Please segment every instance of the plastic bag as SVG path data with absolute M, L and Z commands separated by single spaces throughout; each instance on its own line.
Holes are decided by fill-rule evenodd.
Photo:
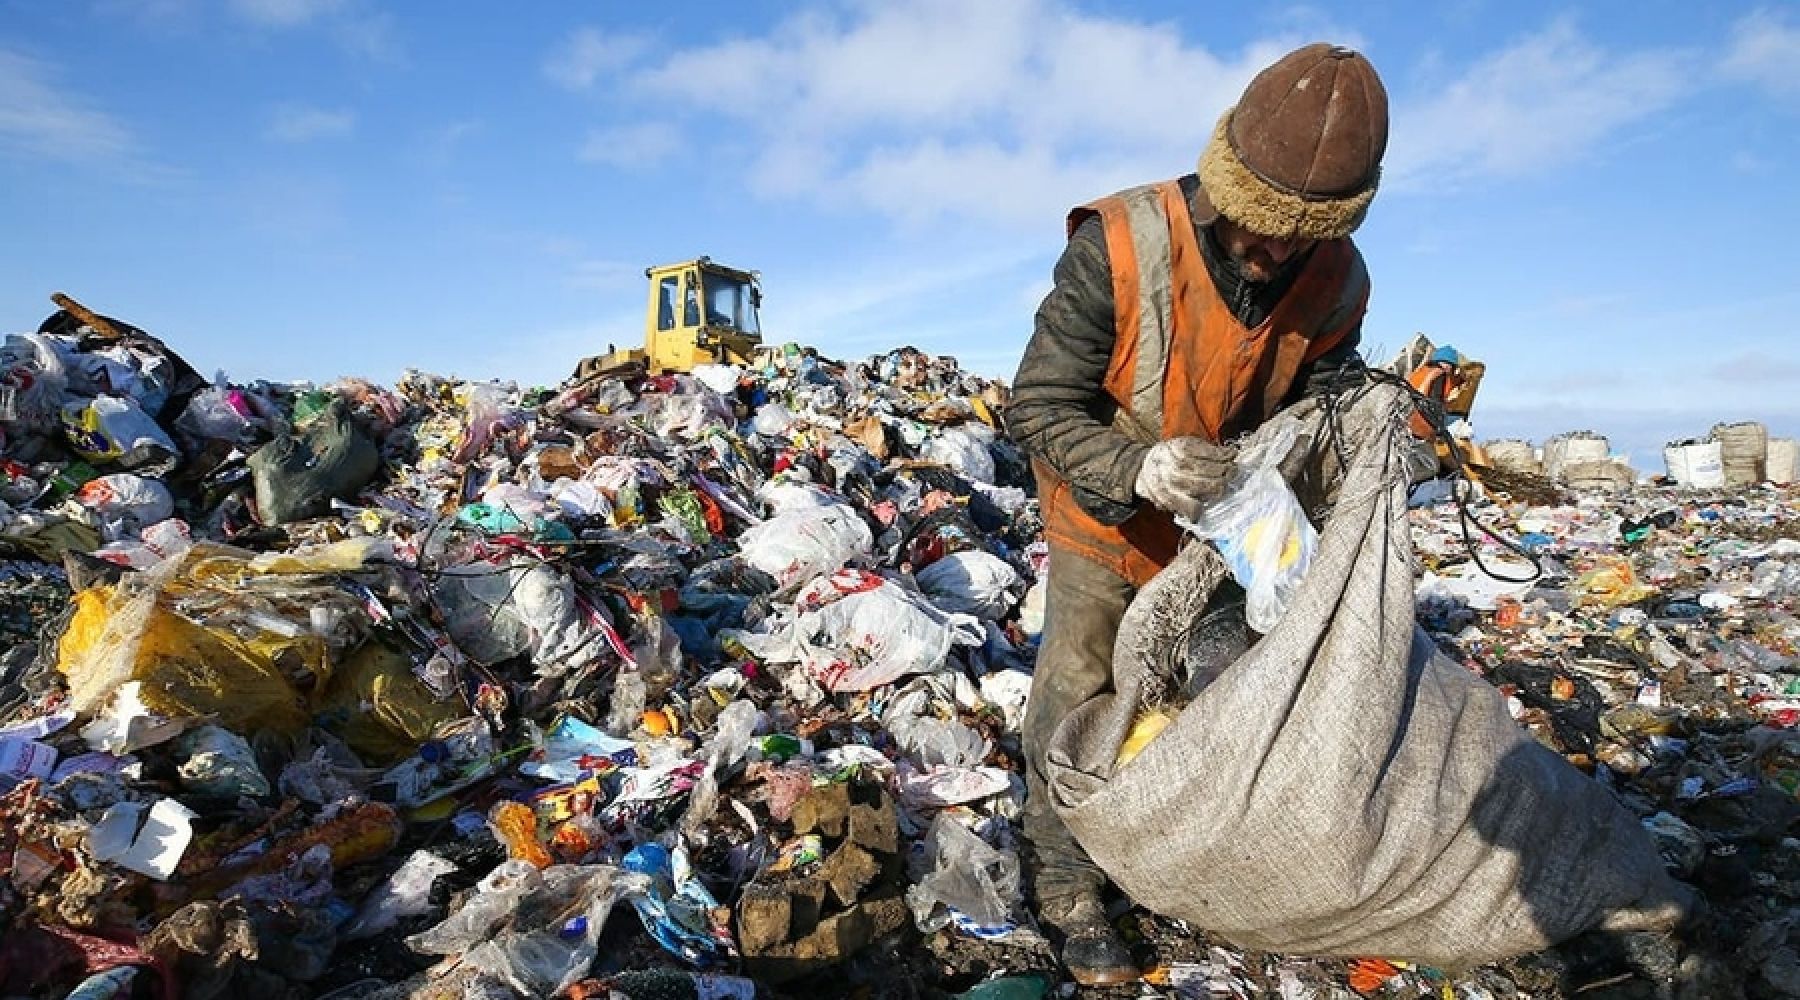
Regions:
M 622 888 L 617 869 L 606 865 L 578 866 L 554 866 L 543 873 L 542 880 L 518 901 L 511 929 L 470 949 L 461 959 L 468 965 L 505 982 L 525 996 L 546 997 L 561 995 L 586 975 L 598 951 L 598 939 Z
M 169 519 L 174 512 L 174 500 L 168 489 L 159 481 L 127 473 L 99 477 L 83 485 L 74 495 L 74 499 L 83 509 L 107 542 L 114 542 L 136 538 L 145 527 Z
M 451 455 L 452 462 L 466 463 L 486 452 L 496 435 L 511 425 L 516 418 L 516 412 L 506 403 L 513 387 L 497 383 L 477 383 L 468 388 L 465 408 L 466 422 L 463 434 Z
M 987 447 L 993 433 L 981 425 L 974 424 L 959 428 L 946 429 L 933 436 L 925 447 L 924 458 L 946 465 L 968 480 L 992 485 L 995 479 L 996 471 L 994 459 Z
M 539 666 L 577 666 L 596 656 L 604 646 L 603 631 L 590 628 L 583 622 L 569 577 L 546 564 L 522 565 L 504 568 L 478 563 L 446 569 L 436 582 L 434 594 L 444 611 L 447 630 L 464 653 L 485 666 L 526 653 Z
M 743 372 L 737 365 L 703 364 L 693 367 L 691 375 L 699 382 L 719 395 L 729 395 L 733 393 Z
M 164 607 L 156 588 L 145 592 L 94 586 L 73 596 L 75 611 L 58 645 L 58 667 L 68 678 L 74 704 L 84 712 L 96 711 L 124 682 L 139 681 L 142 700 L 152 712 L 171 717 L 216 716 L 220 724 L 238 732 L 266 728 L 291 734 L 306 725 L 303 701 L 288 677 L 309 675 L 321 682 L 330 675 L 329 650 L 320 636 L 302 633 L 290 636 L 254 629 L 248 638 L 227 630 L 212 630 Z
M 1576 606 L 1598 606 L 1606 608 L 1615 608 L 1641 601 L 1656 594 L 1656 588 L 1639 581 L 1629 561 L 1621 559 L 1612 559 L 1583 574 L 1575 580 L 1570 589 L 1574 593 Z
M 133 399 L 113 396 L 101 396 L 89 400 L 67 403 L 63 409 L 64 430 L 74 450 L 89 461 L 114 462 L 124 468 L 133 469 L 157 465 L 172 466 L 178 453 L 175 443 Z
M 915 575 L 920 588 L 941 610 L 972 614 L 984 619 L 1002 618 L 1017 601 L 1024 582 L 1018 572 L 1006 561 L 986 551 L 970 550 L 949 554 L 933 562 Z
M 688 809 L 681 822 L 681 830 L 690 837 L 699 836 L 717 808 L 720 780 L 734 770 L 746 757 L 759 714 L 755 705 L 747 700 L 734 700 L 722 710 L 717 720 L 715 734 L 703 750 L 702 757 L 706 763 L 706 769 L 690 794 Z
M 917 595 L 871 573 L 847 569 L 806 587 L 796 598 L 801 612 L 791 631 L 800 662 L 829 692 L 862 691 L 885 685 L 910 674 L 932 673 L 942 668 L 954 644 L 980 645 L 986 634 L 971 617 L 944 613 Z
M 284 430 L 249 457 L 258 516 L 266 523 L 284 524 L 323 514 L 332 499 L 349 499 L 378 473 L 381 459 L 373 443 L 354 425 L 344 403 L 334 397 L 324 412 L 298 432 Z
M 544 884 L 545 875 L 528 861 L 508 860 L 497 867 L 477 884 L 476 893 L 444 921 L 428 930 L 407 938 L 406 943 L 415 950 L 436 955 L 459 954 L 488 939 L 496 928 L 513 915 L 521 899 Z
M 438 701 L 430 690 L 413 672 L 413 662 L 407 654 L 372 641 L 359 648 L 331 677 L 314 716 L 319 724 L 340 738 L 366 761 L 386 765 L 407 757 L 432 736 L 437 727 L 462 715 L 460 700 Z
M 196 392 L 174 424 L 178 431 L 200 440 L 218 440 L 239 443 L 247 439 L 261 423 L 247 396 L 241 391 L 219 384 Z
M 690 867 L 684 847 L 671 851 L 656 842 L 639 845 L 626 855 L 621 865 L 625 872 L 640 876 L 628 890 L 628 897 L 650 936 L 666 950 L 692 963 L 701 964 L 720 954 L 732 954 L 731 933 L 721 920 L 731 911 L 722 907 Z
M 1190 530 L 1213 543 L 1224 557 L 1234 577 L 1247 593 L 1246 618 L 1251 628 L 1265 635 L 1281 618 L 1310 565 L 1319 536 L 1278 467 L 1298 441 L 1298 421 L 1288 418 L 1259 443 L 1239 454 L 1232 481 L 1224 497 L 1209 506 Z
M 375 936 L 393 927 L 400 919 L 428 913 L 431 907 L 429 898 L 433 884 L 438 877 L 456 871 L 456 864 L 420 849 L 414 852 L 386 881 L 366 898 L 357 914 L 342 932 L 346 941 Z
M 749 529 L 739 539 L 740 550 L 749 565 L 774 577 L 783 591 L 837 570 L 853 559 L 867 554 L 873 546 L 872 534 L 856 510 L 844 504 L 833 504 L 826 506 L 790 510 Z
M 925 848 L 931 870 L 905 893 L 919 930 L 929 935 L 951 923 L 954 911 L 984 929 L 1011 924 L 1013 910 L 1020 900 L 1020 862 L 1014 853 L 995 849 L 946 813 L 936 815 L 926 837 Z
M 184 734 L 176 744 L 177 752 L 186 758 L 178 769 L 183 788 L 194 793 L 222 798 L 250 797 L 260 798 L 269 794 L 270 784 L 258 766 L 254 750 L 242 736 L 215 725 L 207 725 Z
M 782 404 L 770 402 L 758 409 L 752 421 L 752 429 L 758 434 L 770 437 L 779 437 L 787 433 L 794 423 L 793 415 Z

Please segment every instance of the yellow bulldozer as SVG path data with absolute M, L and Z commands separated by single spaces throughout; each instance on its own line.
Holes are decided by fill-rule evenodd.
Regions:
M 760 277 L 757 272 L 728 267 L 703 256 L 694 259 L 645 269 L 649 287 L 643 347 L 615 351 L 582 360 L 573 376 L 577 380 L 637 370 L 655 374 L 690 371 L 698 364 L 751 364 L 762 343 L 759 319 L 761 299 Z

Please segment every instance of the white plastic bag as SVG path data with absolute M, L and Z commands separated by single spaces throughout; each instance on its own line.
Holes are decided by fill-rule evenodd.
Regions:
M 449 861 L 423 850 L 414 852 L 392 876 L 365 899 L 358 913 L 343 931 L 343 938 L 351 940 L 375 936 L 394 926 L 403 918 L 416 916 L 429 912 L 431 908 L 429 899 L 432 887 L 437 877 L 454 872 L 457 866 Z
M 789 510 L 745 531 L 739 540 L 742 556 L 751 566 L 775 578 L 783 590 L 806 583 L 841 568 L 852 559 L 868 553 L 873 545 L 871 533 L 855 509 L 843 504 Z
M 964 427 L 946 429 L 933 436 L 925 447 L 924 455 L 928 460 L 948 466 L 966 479 L 985 484 L 993 484 L 996 474 L 995 462 L 988 448 L 990 436 L 984 425 L 971 424 Z
M 243 442 L 260 422 L 243 393 L 223 385 L 214 385 L 196 392 L 175 422 L 176 429 L 198 439 Z
M 918 572 L 916 578 L 920 588 L 936 606 L 945 611 L 972 614 L 984 619 L 997 619 L 1005 615 L 1017 600 L 1024 584 L 1017 571 L 1003 559 L 984 551 L 972 550 L 953 553 L 937 560 Z
M 175 443 L 133 399 L 113 396 L 101 396 L 89 400 L 70 402 L 63 407 L 64 430 L 75 451 L 89 461 L 118 463 L 121 467 L 135 468 L 161 461 L 172 461 L 178 453 Z
M 816 680 L 831 692 L 870 690 L 911 674 L 932 673 L 942 668 L 954 644 L 979 645 L 985 636 L 978 622 L 967 616 L 945 614 L 917 595 L 875 575 L 860 571 L 845 571 L 815 582 L 799 594 L 796 602 L 803 612 L 794 626 L 801 662 Z
M 695 366 L 691 373 L 695 379 L 713 391 L 721 395 L 729 395 L 733 393 L 742 374 L 742 369 L 734 365 L 705 364 Z
M 83 509 L 87 520 L 101 531 L 103 539 L 108 542 L 136 539 L 145 527 L 167 520 L 174 512 L 174 502 L 171 493 L 162 482 L 126 473 L 101 476 L 85 484 L 75 493 L 74 499 Z
M 794 424 L 794 416 L 781 403 L 769 402 L 760 407 L 752 420 L 752 429 L 758 434 L 771 437 L 779 437 L 785 434 Z
M 1319 536 L 1278 467 L 1298 441 L 1298 422 L 1290 417 L 1260 442 L 1240 453 L 1230 486 L 1224 497 L 1208 507 L 1190 530 L 1214 544 L 1247 594 L 1247 620 L 1251 628 L 1265 635 L 1279 621 L 1312 560 Z

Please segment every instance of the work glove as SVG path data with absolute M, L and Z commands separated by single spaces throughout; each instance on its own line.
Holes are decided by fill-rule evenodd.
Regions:
M 1230 446 L 1214 444 L 1200 437 L 1178 437 L 1155 444 L 1147 454 L 1136 479 L 1135 493 L 1155 506 L 1179 517 L 1191 520 L 1197 519 L 1206 506 L 1220 498 L 1228 485 L 1233 471 L 1236 449 Z

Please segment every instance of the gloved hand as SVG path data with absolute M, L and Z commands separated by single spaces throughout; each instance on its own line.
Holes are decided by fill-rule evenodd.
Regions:
M 1191 520 L 1197 518 L 1206 506 L 1222 496 L 1231 478 L 1237 449 L 1226 445 L 1217 445 L 1199 437 L 1180 437 L 1160 442 L 1149 450 L 1137 476 L 1134 490 L 1139 496 L 1171 514 Z

